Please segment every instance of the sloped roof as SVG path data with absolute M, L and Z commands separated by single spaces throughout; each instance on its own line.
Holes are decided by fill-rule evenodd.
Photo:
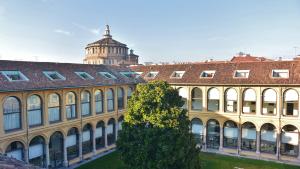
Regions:
M 87 47 L 94 45 L 110 45 L 121 46 L 126 47 L 127 45 L 120 42 L 111 38 L 105 38 L 101 39 L 92 43 L 88 44 Z

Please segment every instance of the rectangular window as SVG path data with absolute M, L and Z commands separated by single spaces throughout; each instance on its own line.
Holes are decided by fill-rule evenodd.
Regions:
M 6 77 L 9 81 L 29 81 L 29 80 L 24 74 L 19 71 L 1 71 L 2 75 Z
M 94 79 L 91 75 L 85 72 L 75 72 L 78 76 L 85 80 L 90 80 Z
M 99 74 L 100 74 L 106 78 L 111 79 L 117 79 L 115 76 L 108 72 L 99 72 Z
M 144 77 L 149 78 L 155 78 L 158 74 L 160 72 L 155 71 L 157 72 L 150 72 Z
M 182 78 L 185 72 L 186 71 L 174 71 L 171 76 L 171 78 Z
M 213 78 L 215 74 L 215 70 L 206 70 L 202 72 L 200 76 L 202 78 Z
M 251 71 L 247 70 L 236 70 L 234 74 L 234 77 L 237 78 L 248 78 L 249 76 L 249 72 Z
M 56 80 L 65 80 L 65 77 L 58 73 L 59 72 L 53 71 L 44 71 L 44 73 L 43 71 L 44 75 L 48 77 L 48 79 L 53 80 L 53 81 Z
M 285 69 L 278 69 L 276 70 L 272 70 L 272 77 L 275 78 L 289 78 L 289 70 Z

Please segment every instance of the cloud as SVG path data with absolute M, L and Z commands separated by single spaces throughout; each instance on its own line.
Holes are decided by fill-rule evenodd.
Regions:
M 65 30 L 59 29 L 55 29 L 54 32 L 60 34 L 67 35 L 65 36 L 70 36 L 71 34 L 71 32 Z
M 71 23 L 78 28 L 88 32 L 95 35 L 99 35 L 101 30 L 100 28 L 87 28 L 86 26 L 76 23 Z

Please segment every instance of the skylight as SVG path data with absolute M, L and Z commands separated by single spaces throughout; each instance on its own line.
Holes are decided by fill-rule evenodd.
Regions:
M 29 80 L 24 74 L 19 71 L 1 71 L 2 74 L 10 81 L 29 81 Z
M 202 72 L 200 76 L 202 78 L 213 78 L 215 74 L 215 70 L 206 70 Z
M 272 77 L 275 78 L 289 78 L 289 70 L 285 69 L 275 69 L 273 70 L 272 71 Z
M 119 73 L 128 78 L 135 78 L 139 77 L 139 74 L 135 72 L 121 72 Z
M 182 78 L 185 72 L 186 71 L 174 71 L 171 76 L 171 78 Z
M 155 78 L 158 74 L 160 72 L 155 71 L 157 72 L 152 71 L 154 72 L 150 72 L 144 77 L 149 78 Z
M 85 72 L 75 72 L 78 76 L 85 80 L 89 80 L 94 79 L 91 75 Z
M 65 80 L 65 77 L 60 74 L 56 71 L 45 71 L 43 72 L 45 76 L 46 76 L 51 80 L 55 81 L 56 80 Z
M 98 73 L 105 77 L 109 79 L 117 79 L 115 76 L 108 72 L 100 72 Z
M 251 71 L 247 70 L 236 70 L 234 74 L 234 77 L 237 78 L 248 78 L 249 76 L 249 72 Z

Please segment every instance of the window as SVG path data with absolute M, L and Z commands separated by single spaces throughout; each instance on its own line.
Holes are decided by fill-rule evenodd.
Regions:
M 51 80 L 65 80 L 65 76 L 64 78 L 62 75 L 55 71 L 45 71 L 43 72 L 45 75 L 46 76 Z
M 224 133 L 223 139 L 223 143 L 224 147 L 231 148 L 237 148 L 238 142 L 238 128 L 236 123 L 232 121 L 229 120 L 224 123 L 223 133 Z
M 118 103 L 118 109 L 124 109 L 124 89 L 120 87 L 119 87 L 117 91 Z
M 107 111 L 110 112 L 114 111 L 114 93 L 113 89 L 108 89 L 107 94 L 106 92 L 107 96 Z
M 243 107 L 242 109 L 243 113 L 255 113 L 256 111 L 256 93 L 254 89 L 249 88 L 247 89 L 243 92 Z
M 136 78 L 140 76 L 140 75 L 135 72 L 121 72 L 119 73 L 128 78 Z
M 262 114 L 269 115 L 274 115 L 276 114 L 276 110 L 277 96 L 276 91 L 272 89 L 267 89 L 263 91 L 262 100 Z
M 94 139 L 93 136 L 93 130 L 91 125 L 90 124 L 86 124 L 83 128 L 82 135 L 82 154 L 86 154 L 92 152 L 93 146 L 92 140 Z
M 207 125 L 207 136 L 206 138 L 207 148 L 216 149 L 218 149 L 220 145 L 220 125 L 218 121 L 213 119 L 209 119 L 211 120 L 208 120 Z
M 132 95 L 133 89 L 132 87 L 128 87 L 127 94 L 127 100 L 129 100 L 130 99 Z
M 107 145 L 111 145 L 115 143 L 116 139 L 116 123 L 114 119 L 112 118 L 108 121 L 107 128 Z
M 282 155 L 293 156 L 297 157 L 299 152 L 299 131 L 296 126 L 290 125 L 285 125 L 281 130 L 281 140 L 280 151 Z
M 15 97 L 10 97 L 6 98 L 3 104 L 3 112 L 4 116 L 3 118 L 4 130 L 7 131 L 16 129 L 20 129 L 21 127 L 21 105 L 19 100 Z
M 49 95 L 48 106 L 48 114 L 49 122 L 51 123 L 60 121 L 60 102 L 59 95 L 54 93 Z
M 298 104 L 299 106 L 298 101 L 299 103 L 298 95 L 297 91 L 293 89 L 289 89 L 285 91 L 284 94 L 283 111 L 283 115 L 288 116 L 298 116 Z
M 266 124 L 262 125 L 260 132 L 261 137 L 260 146 L 260 151 L 263 152 L 275 154 L 276 152 L 277 147 L 276 144 L 277 136 L 275 129 L 276 129 L 274 125 L 269 123 L 264 123 Z
M 81 112 L 82 116 L 86 116 L 91 115 L 90 106 L 90 93 L 87 91 L 83 91 L 81 94 Z
M 276 70 L 272 70 L 272 77 L 275 78 L 289 78 L 289 70 L 285 69 L 278 69 Z
M 28 81 L 29 79 L 23 74 L 19 71 L 1 71 L 2 74 L 10 81 Z
M 144 72 L 135 72 L 136 74 L 136 78 L 140 77 L 143 73 Z
M 85 72 L 75 72 L 78 76 L 85 80 L 89 80 L 94 79 L 91 75 Z
M 72 119 L 77 117 L 76 112 L 76 96 L 73 92 L 69 92 L 68 94 L 67 92 L 66 99 L 66 111 L 67 119 Z
M 28 97 L 27 101 L 27 105 L 28 121 L 28 126 L 31 127 L 37 126 L 42 124 L 42 109 L 41 98 L 37 95 L 33 95 L 29 97 Z
M 208 96 L 207 107 L 208 111 L 213 111 L 211 112 L 219 111 L 219 101 L 220 97 L 219 90 L 216 88 L 210 88 L 208 91 Z
M 96 149 L 104 148 L 105 146 L 105 125 L 103 121 L 99 121 L 96 126 L 95 135 Z
M 179 89 L 178 87 L 178 93 L 180 97 L 181 95 L 182 99 L 183 103 L 184 103 L 181 108 L 186 109 L 187 109 L 187 102 L 188 94 L 189 94 L 187 89 L 185 88 L 180 87 Z
M 7 148 L 5 152 L 8 157 L 12 157 L 18 160 L 23 161 L 24 159 L 24 146 L 21 142 L 17 141 L 15 141 L 11 143 Z
M 242 131 L 241 148 L 242 150 L 255 151 L 256 151 L 256 141 L 257 143 L 256 136 L 256 128 L 254 124 L 250 122 L 245 122 L 247 123 L 242 124 Z
M 117 79 L 115 76 L 108 72 L 99 72 L 99 74 L 100 74 L 106 78 L 111 79 Z
M 203 141 L 203 124 L 201 120 L 197 118 L 195 118 L 191 120 L 191 131 L 194 136 L 196 143 L 202 145 Z
M 191 93 L 192 99 L 191 97 L 192 103 L 192 110 L 196 110 L 201 111 L 202 109 L 202 90 L 199 88 L 196 87 L 192 89 Z
M 160 72 L 155 71 L 157 72 L 150 72 L 144 77 L 149 78 L 155 78 L 158 74 Z
M 205 70 L 207 71 L 203 71 L 200 76 L 202 78 L 213 78 L 215 74 L 215 70 Z
M 171 76 L 171 78 L 182 78 L 185 72 L 186 71 L 174 71 Z
M 101 90 L 96 90 L 95 93 L 95 106 L 96 114 L 104 113 L 103 112 L 103 95 Z
M 79 133 L 77 128 L 73 127 L 74 128 L 71 128 L 68 132 L 66 140 L 67 154 L 68 161 L 69 160 L 73 159 L 79 156 L 79 136 L 78 132 Z
M 231 88 L 230 88 L 225 91 L 225 95 L 224 104 L 225 112 L 236 112 L 237 110 L 237 93 L 235 89 Z
M 234 77 L 237 78 L 248 78 L 249 76 L 249 72 L 251 71 L 247 70 L 236 70 L 234 74 Z

